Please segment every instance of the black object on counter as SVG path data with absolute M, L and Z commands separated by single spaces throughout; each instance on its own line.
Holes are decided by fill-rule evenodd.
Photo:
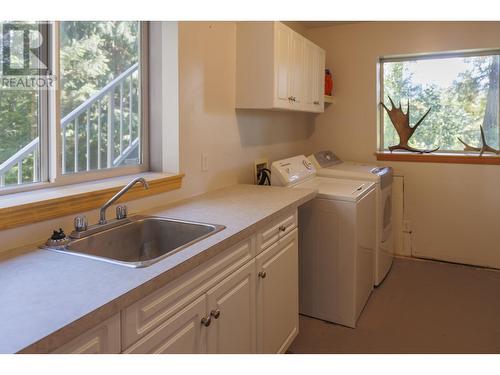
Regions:
M 259 171 L 257 176 L 258 180 L 258 185 L 271 185 L 270 178 L 271 171 L 269 169 L 265 168 L 264 168 Z
M 63 228 L 59 228 L 59 231 L 54 230 L 52 236 L 51 235 L 51 240 L 61 240 L 66 238 L 66 235 L 62 229 Z

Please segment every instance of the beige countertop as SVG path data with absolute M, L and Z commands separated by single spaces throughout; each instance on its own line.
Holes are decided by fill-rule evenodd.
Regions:
M 144 213 L 160 216 L 226 225 L 225 229 L 203 240 L 148 267 L 135 269 L 96 260 L 44 250 L 35 249 L 0 261 L 0 353 L 38 353 L 49 352 L 67 342 L 177 277 L 199 265 L 258 230 L 285 211 L 297 207 L 310 200 L 317 194 L 314 190 L 248 185 L 236 185 L 176 202 Z

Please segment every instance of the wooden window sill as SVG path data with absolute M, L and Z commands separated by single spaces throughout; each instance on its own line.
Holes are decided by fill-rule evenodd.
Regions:
M 443 163 L 466 164 L 500 165 L 500 156 L 488 154 L 483 154 L 483 156 L 479 156 L 478 154 L 452 153 L 438 153 L 422 154 L 396 151 L 391 153 L 390 151 L 380 151 L 375 154 L 378 161 L 416 162 L 433 163 Z
M 1 196 L 0 203 L 0 230 L 8 229 L 46 220 L 82 212 L 98 208 L 116 193 L 134 177 L 141 176 L 148 180 L 149 190 L 138 185 L 134 187 L 121 198 L 120 202 L 132 200 L 158 194 L 180 188 L 184 174 L 173 175 L 164 173 L 149 172 L 94 181 L 63 186 L 54 187 L 32 191 L 12 194 Z

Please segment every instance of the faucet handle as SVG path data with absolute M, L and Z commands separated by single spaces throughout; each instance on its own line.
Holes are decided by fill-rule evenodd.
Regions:
M 128 209 L 126 205 L 118 205 L 116 208 L 116 218 L 119 219 L 123 219 L 127 217 L 128 213 Z
M 86 231 L 88 227 L 88 221 L 86 217 L 87 216 L 82 215 L 74 218 L 74 227 L 76 232 Z

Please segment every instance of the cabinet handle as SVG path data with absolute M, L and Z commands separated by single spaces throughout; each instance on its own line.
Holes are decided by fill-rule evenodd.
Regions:
M 218 319 L 220 316 L 220 310 L 218 309 L 214 310 L 213 309 L 210 313 L 211 316 L 215 318 L 213 319 Z
M 293 100 L 293 96 L 289 96 L 288 98 L 289 102 L 292 102 Z
M 208 317 L 203 317 L 201 320 L 201 324 L 205 326 L 206 327 L 210 326 L 211 322 L 211 318 L 210 316 Z
M 265 271 L 260 271 L 258 274 L 259 277 L 263 279 L 266 278 L 266 274 L 267 275 Z
M 314 105 L 318 105 L 321 103 L 318 101 L 314 101 L 313 103 Z
M 279 226 L 278 230 L 282 232 L 285 232 L 286 230 L 286 226 L 282 225 L 280 226 Z
M 295 102 L 296 101 L 296 97 L 292 96 L 292 101 Z

